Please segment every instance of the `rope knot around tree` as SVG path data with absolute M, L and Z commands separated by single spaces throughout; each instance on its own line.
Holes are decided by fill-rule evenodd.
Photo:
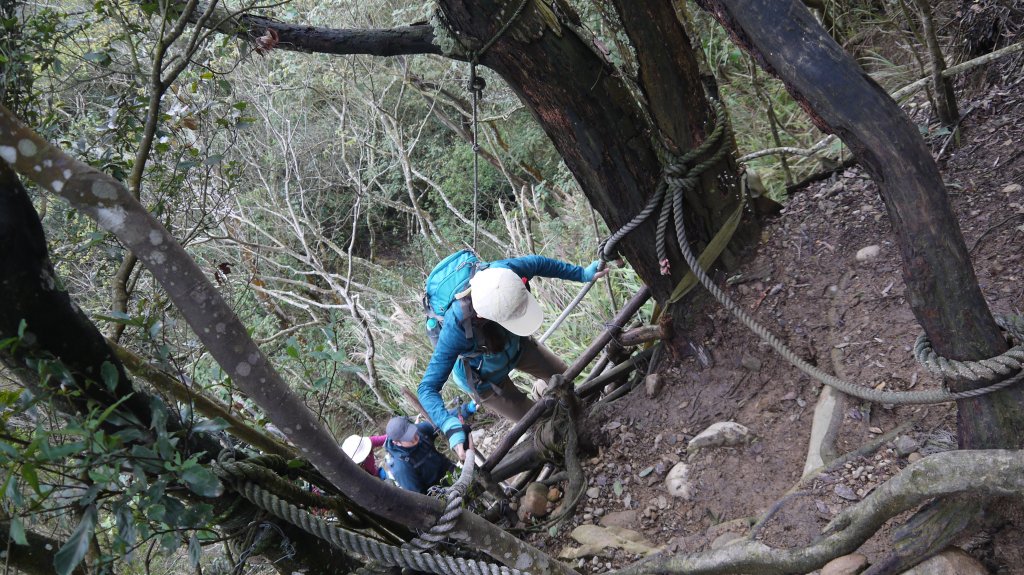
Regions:
M 890 404 L 932 404 L 963 400 L 995 392 L 1024 380 L 1024 319 L 1018 316 L 1001 317 L 1001 325 L 1019 341 L 1018 345 L 996 357 L 974 362 L 953 361 L 936 355 L 926 336 L 920 337 L 915 345 L 915 356 L 927 367 L 946 375 L 991 383 L 985 387 L 953 393 L 945 389 L 918 391 L 890 391 L 876 389 L 845 381 L 809 363 L 733 301 L 707 274 L 690 247 L 685 228 L 684 197 L 699 181 L 700 177 L 723 159 L 729 148 L 725 145 L 728 122 L 722 105 L 715 100 L 716 127 L 700 146 L 666 163 L 661 181 L 643 209 L 625 225 L 610 236 L 601 246 L 602 258 L 618 257 L 615 247 L 619 240 L 639 226 L 660 207 L 656 237 L 656 248 L 663 275 L 671 272 L 667 255 L 666 240 L 669 219 L 674 220 L 677 244 L 684 259 L 697 279 L 719 303 L 792 365 L 818 381 L 848 395 L 872 402 Z M 690 166 L 700 157 L 706 158 Z M 664 198 L 670 190 L 670 198 Z
M 918 362 L 931 371 L 944 377 L 982 383 L 996 384 L 1008 382 L 1003 388 L 1013 383 L 1024 367 L 1024 317 L 1015 315 L 996 317 L 997 322 L 1016 344 L 1005 352 L 995 357 L 974 361 L 952 360 L 939 355 L 933 348 L 930 340 L 925 333 L 920 334 L 914 344 L 914 355 Z M 968 390 L 965 394 L 975 390 Z
M 639 213 L 602 243 L 600 249 L 600 256 L 605 262 L 620 258 L 616 247 L 619 241 L 642 224 L 660 208 L 656 237 L 656 248 L 663 276 L 672 273 L 668 264 L 666 235 L 669 220 L 675 210 L 677 218 L 681 216 L 681 207 L 677 211 L 673 202 L 663 202 L 667 192 L 671 191 L 674 198 L 693 189 L 704 175 L 710 172 L 712 168 L 719 167 L 729 150 L 727 134 L 729 130 L 728 118 L 724 107 L 718 101 L 712 101 L 712 107 L 715 114 L 715 126 L 704 141 L 697 147 L 680 156 L 670 156 L 665 163 L 661 180 L 645 206 Z M 702 156 L 706 159 L 697 163 L 692 163 Z M 677 229 L 682 225 L 677 221 Z M 684 236 L 680 241 L 686 241 Z
M 475 451 L 471 449 L 466 452 L 466 459 L 459 476 L 455 483 L 441 492 L 446 503 L 445 508 L 441 515 L 430 529 L 409 542 L 403 547 L 422 552 L 435 548 L 439 543 L 448 538 L 448 534 L 453 530 L 459 517 L 463 513 L 465 495 L 472 483 L 475 469 Z
M 469 46 L 462 33 L 454 29 L 450 22 L 439 6 L 435 5 L 430 20 L 434 35 L 434 44 L 440 48 L 443 55 L 467 60 L 475 65 L 497 40 L 503 36 L 522 13 L 530 0 L 521 0 L 518 6 L 509 18 L 505 20 L 491 37 L 477 47 Z

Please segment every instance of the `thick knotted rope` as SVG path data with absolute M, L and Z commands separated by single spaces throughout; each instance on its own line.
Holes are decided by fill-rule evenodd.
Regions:
M 329 496 L 309 491 L 282 477 L 279 473 L 287 468 L 287 461 L 282 457 L 274 455 L 263 455 L 241 461 L 227 460 L 217 462 L 221 472 L 237 480 L 245 480 L 260 484 L 280 497 L 309 508 L 329 509 L 335 512 L 338 522 L 347 528 L 366 528 L 366 523 L 356 516 L 351 516 L 347 512 L 353 505 L 346 497 Z
M 776 336 L 761 325 L 717 286 L 704 271 L 690 247 L 686 237 L 683 206 L 685 193 L 692 190 L 702 173 L 724 157 L 724 136 L 728 127 L 724 110 L 720 103 L 714 102 L 717 119 L 716 128 L 701 146 L 677 160 L 665 169 L 663 180 L 644 209 L 625 226 L 610 237 L 602 248 L 602 257 L 608 258 L 614 255 L 614 245 L 623 237 L 638 226 L 658 208 L 667 193 L 672 202 L 664 202 L 658 224 L 658 256 L 663 262 L 663 272 L 666 271 L 663 244 L 663 231 L 667 226 L 669 208 L 676 227 L 676 239 L 684 259 L 700 282 L 724 307 L 790 363 L 811 377 L 844 393 L 868 401 L 890 404 L 927 404 L 948 402 L 976 397 L 1003 389 L 1024 379 L 1024 371 L 1021 367 L 1024 356 L 1021 340 L 1020 318 L 1003 320 L 1018 326 L 1010 332 L 1018 339 L 1018 345 L 1000 356 L 977 362 L 956 362 L 937 357 L 926 338 L 918 340 L 916 357 L 928 359 L 927 367 L 938 366 L 942 373 L 975 381 L 993 381 L 998 378 L 1006 378 L 987 386 L 959 392 L 950 392 L 944 389 L 935 390 L 900 392 L 878 390 L 845 381 L 810 364 L 794 352 Z M 706 153 L 712 153 L 708 160 L 687 168 L 686 164 Z
M 976 361 L 961 361 L 948 359 L 937 354 L 926 334 L 921 334 L 917 339 L 914 346 L 914 355 L 918 362 L 934 372 L 950 378 L 957 378 L 970 381 L 985 381 L 989 382 L 1008 381 L 1009 377 L 1019 373 L 1024 367 L 1024 345 L 1019 343 L 1002 354 L 992 358 Z M 1018 316 L 1004 316 L 996 318 L 999 325 L 1018 342 L 1024 342 L 1024 321 Z
M 251 469 L 245 469 L 236 463 L 215 464 L 215 471 L 221 479 L 232 484 L 243 497 L 279 519 L 289 522 L 347 552 L 356 553 L 380 565 L 395 566 L 445 575 L 529 575 L 525 572 L 493 563 L 429 553 L 423 553 L 407 548 L 392 546 L 334 525 L 288 502 L 246 478 Z
M 694 186 L 703 174 L 723 159 L 728 149 L 722 144 L 728 128 L 727 117 L 722 106 L 715 101 L 716 126 L 705 140 L 698 147 L 675 159 L 667 168 L 653 195 L 643 209 L 627 223 L 609 237 L 600 247 L 600 255 L 604 262 L 619 258 L 615 249 L 620 240 L 638 227 L 660 207 L 671 182 L 680 186 Z M 664 274 L 668 274 L 666 234 L 668 222 L 671 211 L 666 203 L 659 215 L 656 240 L 657 255 Z M 710 157 L 690 168 L 686 165 L 711 152 Z
M 445 509 L 435 523 L 427 532 L 423 533 L 403 546 L 422 552 L 432 549 L 447 538 L 449 533 L 453 530 L 459 517 L 463 511 L 463 502 L 465 494 L 472 482 L 475 463 L 475 451 L 471 449 L 466 452 L 466 458 L 459 477 L 453 485 L 445 489 L 443 493 L 446 501 Z

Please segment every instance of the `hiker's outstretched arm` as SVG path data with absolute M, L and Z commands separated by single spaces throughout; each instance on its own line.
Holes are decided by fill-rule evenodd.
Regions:
M 511 269 L 522 277 L 530 278 L 537 277 L 549 277 L 581 282 L 586 282 L 592 279 L 597 270 L 597 266 L 592 265 L 586 268 L 558 260 L 537 255 L 529 255 L 516 258 L 513 258 L 492 262 L 491 266 L 499 266 Z
M 440 391 L 450 376 L 459 354 L 472 352 L 472 343 L 468 341 L 457 322 L 446 317 L 445 323 L 439 335 L 438 343 L 417 389 L 417 396 L 424 409 L 433 422 L 446 436 L 451 447 L 464 442 L 465 438 L 460 421 L 446 410 Z

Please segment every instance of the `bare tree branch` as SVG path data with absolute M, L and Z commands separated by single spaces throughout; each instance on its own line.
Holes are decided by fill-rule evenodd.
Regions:
M 266 17 L 249 14 L 232 16 L 219 8 L 223 12 L 213 25 L 216 30 L 234 36 L 251 43 L 269 30 L 276 32 L 279 42 L 275 48 L 292 51 L 332 54 L 363 54 L 379 56 L 390 56 L 420 54 L 441 54 L 440 48 L 433 43 L 433 28 L 428 24 L 416 24 L 388 29 L 337 29 L 284 23 Z M 200 4 L 200 8 L 190 13 L 190 22 L 199 23 L 199 14 L 204 13 L 205 7 Z M 176 6 L 184 6 L 183 1 Z

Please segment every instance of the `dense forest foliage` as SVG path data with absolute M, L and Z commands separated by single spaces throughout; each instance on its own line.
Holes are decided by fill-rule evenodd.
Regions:
M 434 3 L 293 0 L 285 3 L 35 2 L 0 0 L 0 102 L 38 135 L 78 161 L 115 179 L 184 247 L 283 379 L 337 443 L 350 433 L 377 433 L 392 413 L 415 413 L 402 390 L 415 390 L 432 350 L 423 328 L 422 283 L 433 264 L 455 250 L 470 246 L 487 259 L 534 253 L 584 265 L 595 259 L 612 226 L 600 217 L 544 129 L 514 90 L 484 65 L 475 70 L 486 81 L 478 102 L 467 85 L 471 64 L 436 55 L 340 55 L 287 49 L 274 32 L 242 41 L 231 19 L 243 13 L 290 25 L 342 30 L 386 29 L 437 21 Z M 316 542 L 287 548 L 304 535 L 254 515 L 212 464 L 236 453 L 280 455 L 280 474 L 324 489 L 355 527 L 391 543 L 409 533 L 392 519 L 367 517 L 314 469 L 216 359 L 153 275 L 116 235 L 79 208 L 3 169 L 5 220 L 39 221 L 29 232 L 0 231 L 6 260 L 41 252 L 39 273 L 65 292 L 80 321 L 66 326 L 67 346 L 86 345 L 94 325 L 110 349 L 88 374 L 39 345 L 16 305 L 6 312 L 0 387 L 0 530 L 8 538 L 4 558 L 25 573 L 241 573 L 303 570 L 310 563 L 340 561 Z M 851 152 L 839 139 L 819 131 L 820 124 L 700 6 L 672 3 L 692 42 L 706 90 L 728 110 L 746 196 L 767 214 L 808 181 L 851 164 Z M 827 1 L 806 3 L 834 39 L 890 94 L 934 73 L 935 48 L 949 67 L 1004 47 L 1011 22 L 1020 22 L 1021 7 L 1012 2 Z M 555 2 L 551 5 L 641 100 L 641 57 L 611 2 Z M 563 358 L 576 358 L 644 283 L 628 265 L 595 288 L 547 343 Z M 576 286 L 539 281 L 534 290 L 552 318 L 574 298 Z M 918 125 L 928 139 L 954 134 L 956 119 Z M 658 313 L 652 303 L 642 308 L 637 326 Z M 926 92 L 932 103 L 946 98 L 932 81 Z M 7 163 L 27 151 L 8 147 Z

